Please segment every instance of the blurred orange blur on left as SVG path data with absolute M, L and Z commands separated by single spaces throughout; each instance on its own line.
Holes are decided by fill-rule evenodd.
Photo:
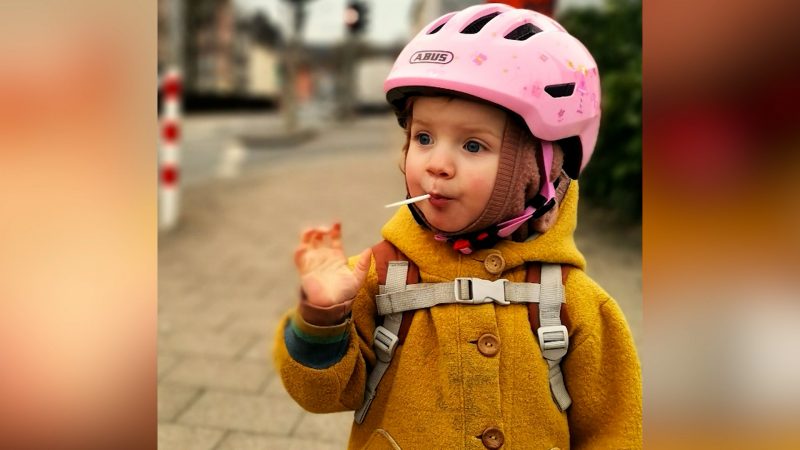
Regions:
M 156 280 L 156 211 L 153 169 L 155 162 L 156 2 L 129 2 L 111 5 L 100 1 L 54 2 L 5 2 L 0 17 L 0 44 L 0 307 L 0 448 L 124 448 L 125 443 L 137 448 L 154 448 L 156 404 L 155 373 Z

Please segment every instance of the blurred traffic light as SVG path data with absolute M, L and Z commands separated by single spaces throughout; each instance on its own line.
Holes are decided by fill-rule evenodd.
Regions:
M 368 9 L 366 3 L 356 0 L 349 1 L 345 10 L 344 20 L 349 32 L 352 34 L 359 34 L 363 32 L 366 27 Z

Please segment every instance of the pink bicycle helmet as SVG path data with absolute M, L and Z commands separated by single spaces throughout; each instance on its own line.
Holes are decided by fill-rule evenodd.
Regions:
M 575 180 L 591 158 L 597 138 L 600 120 L 600 85 L 597 65 L 588 50 L 553 19 L 533 11 L 513 8 L 503 4 L 482 4 L 444 15 L 427 25 L 403 49 L 384 84 L 387 99 L 398 111 L 402 111 L 407 97 L 443 91 L 488 101 L 519 115 L 525 122 L 533 135 L 549 147 L 550 141 L 558 141 L 565 152 L 564 171 Z

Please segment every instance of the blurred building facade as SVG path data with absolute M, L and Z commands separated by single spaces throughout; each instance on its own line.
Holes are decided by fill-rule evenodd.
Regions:
M 242 17 L 237 10 L 233 0 L 203 0 L 183 1 L 180 28 L 175 28 L 175 2 L 180 0 L 159 0 L 158 5 L 158 58 L 160 71 L 174 61 L 182 70 L 186 93 L 229 96 L 277 96 L 280 90 L 279 75 L 280 52 L 282 45 L 281 36 L 276 26 L 261 12 L 249 17 Z M 176 54 L 175 39 L 179 42 L 180 47 Z M 176 29 L 180 36 L 175 36 Z
M 161 74 L 170 64 L 178 64 L 183 74 L 187 110 L 191 112 L 193 105 L 237 99 L 232 104 L 240 105 L 253 99 L 266 99 L 271 106 L 281 102 L 281 93 L 286 83 L 285 53 L 288 49 L 288 39 L 274 22 L 282 18 L 269 17 L 263 9 L 247 12 L 239 9 L 235 0 L 158 0 L 158 63 Z M 382 90 L 382 83 L 405 42 L 377 45 L 362 37 L 325 43 L 302 44 L 292 54 L 297 67 L 295 78 L 291 81 L 297 102 L 302 104 L 310 101 L 333 102 L 341 101 L 342 73 L 352 73 L 354 90 L 352 95 L 357 106 L 377 107 L 386 105 Z M 472 3 L 468 1 L 455 2 L 451 0 L 442 8 Z M 353 64 L 353 70 L 349 72 L 342 69 L 345 64 Z M 400 20 L 426 20 L 409 16 Z M 175 11 L 179 11 L 179 21 L 174 17 Z

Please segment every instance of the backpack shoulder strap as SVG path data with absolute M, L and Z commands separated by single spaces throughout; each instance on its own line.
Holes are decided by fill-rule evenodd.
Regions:
M 372 247 L 374 260 L 375 259 L 379 285 L 386 285 L 388 267 L 391 261 L 408 261 L 408 269 L 406 277 L 406 284 L 416 284 L 420 282 L 420 277 L 418 267 L 411 261 L 391 243 L 386 240 L 384 240 Z M 397 345 L 402 345 L 404 342 L 411 324 L 414 311 L 407 311 L 403 313 L 402 320 L 398 335 L 399 340 Z
M 532 332 L 538 339 L 542 355 L 548 364 L 551 392 L 554 400 L 561 411 L 565 411 L 571 404 L 571 399 L 566 389 L 560 365 L 561 360 L 567 352 L 569 341 L 568 330 L 561 318 L 567 319 L 563 305 L 566 280 L 570 266 L 563 266 L 551 264 L 529 263 L 527 267 L 526 281 L 540 284 L 541 290 L 539 303 L 530 303 L 528 314 Z
M 354 417 L 355 423 L 362 424 L 376 395 L 381 380 L 388 368 L 398 345 L 403 343 L 407 334 L 413 315 L 413 311 L 407 311 L 403 313 L 394 313 L 383 316 L 383 324 L 376 326 L 373 337 L 373 348 L 375 352 L 376 361 L 366 380 L 364 398 L 361 406 L 355 413 Z M 402 254 L 394 245 L 384 240 L 372 248 L 376 264 L 379 285 L 387 292 L 397 292 L 406 290 L 406 284 L 416 284 L 419 277 L 419 272 L 417 266 Z
M 526 269 L 526 282 L 540 284 L 541 282 L 541 274 L 542 264 L 539 262 L 528 262 Z M 538 334 L 536 330 L 540 327 L 539 312 L 539 302 L 528 303 L 528 313 L 531 329 L 534 335 Z M 571 330 L 571 324 L 567 312 L 562 303 L 560 311 L 561 322 Z M 567 265 L 561 265 L 561 275 L 562 285 L 566 286 L 566 281 L 569 273 L 573 266 Z

